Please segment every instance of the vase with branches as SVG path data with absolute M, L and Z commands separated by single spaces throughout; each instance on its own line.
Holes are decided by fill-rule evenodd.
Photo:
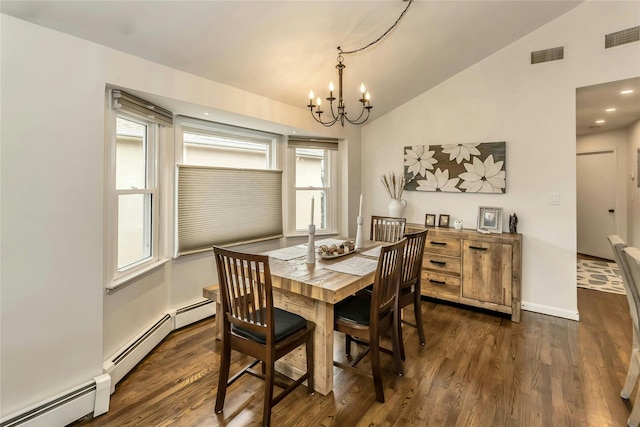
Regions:
M 390 172 L 379 177 L 387 193 L 391 199 L 391 201 L 388 207 L 389 215 L 393 217 L 403 217 L 404 210 L 407 204 L 406 200 L 402 199 L 402 196 L 404 192 L 405 182 L 405 176 L 401 174 L 396 175 L 396 172 Z

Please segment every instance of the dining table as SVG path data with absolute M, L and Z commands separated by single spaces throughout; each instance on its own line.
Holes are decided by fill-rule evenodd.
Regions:
M 373 283 L 381 246 L 383 242 L 365 240 L 362 248 L 340 256 L 328 257 L 316 254 L 315 261 L 307 259 L 307 244 L 302 244 L 274 250 L 264 253 L 269 256 L 269 261 L 275 306 L 299 315 L 315 323 L 314 348 L 314 374 L 315 390 L 325 396 L 333 390 L 334 330 L 334 305 Z M 306 369 L 305 348 L 301 346 L 278 361 L 275 366 L 282 373 L 292 378 L 298 378 Z M 221 313 L 218 284 L 203 288 L 203 296 L 216 302 L 216 313 Z M 347 239 L 327 238 L 315 242 L 316 250 L 320 245 L 330 246 L 334 243 L 338 246 Z M 216 322 L 216 337 L 221 339 L 222 322 Z

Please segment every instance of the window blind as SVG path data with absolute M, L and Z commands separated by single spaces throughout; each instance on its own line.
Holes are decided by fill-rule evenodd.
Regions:
M 328 138 L 318 138 L 312 137 L 294 136 L 296 137 L 288 136 L 288 147 L 295 148 L 310 148 L 330 150 L 338 151 L 338 139 Z
M 225 246 L 283 237 L 282 196 L 282 171 L 274 170 L 240 169 L 183 165 L 178 165 L 177 229 L 177 256 L 181 256 L 211 250 L 213 245 Z
M 120 90 L 113 89 L 112 92 L 113 108 L 124 111 L 129 113 L 143 117 L 158 124 L 169 127 L 173 127 L 173 113 L 161 107 L 155 105 L 149 102 Z

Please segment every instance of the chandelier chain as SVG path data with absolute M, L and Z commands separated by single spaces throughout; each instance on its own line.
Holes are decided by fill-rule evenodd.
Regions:
M 347 54 L 352 54 L 363 51 L 368 48 L 374 45 L 380 41 L 392 31 L 398 24 L 405 15 L 413 0 L 408 0 L 408 4 L 404 10 L 391 27 L 389 28 L 379 37 L 365 46 L 358 49 L 353 50 L 349 51 L 343 51 L 339 45 L 338 48 L 340 55 Z

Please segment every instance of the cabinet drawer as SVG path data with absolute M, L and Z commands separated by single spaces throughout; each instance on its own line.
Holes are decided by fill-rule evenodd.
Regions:
M 459 238 L 438 237 L 436 236 L 431 238 L 428 234 L 425 243 L 425 252 L 430 253 L 451 256 L 461 256 L 461 242 Z
M 423 268 L 430 270 L 434 270 L 437 272 L 448 273 L 452 273 L 458 275 L 461 273 L 461 259 L 452 257 L 443 256 L 427 253 L 425 253 L 423 257 Z
M 421 292 L 424 295 L 428 295 L 434 293 L 442 293 L 456 296 L 460 296 L 460 280 L 458 277 L 426 271 L 422 271 Z

